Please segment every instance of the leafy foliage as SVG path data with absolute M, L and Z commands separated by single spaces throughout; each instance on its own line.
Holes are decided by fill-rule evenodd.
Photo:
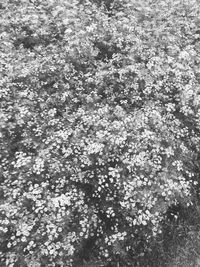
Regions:
M 200 48 L 199 43 L 199 1 L 134 1 L 111 1 L 98 5 L 95 1 L 57 0 L 42 0 L 23 1 L 7 0 L 1 4 L 0 15 L 1 31 L 0 56 L 2 64 L 1 71 L 0 103 L 1 130 L 0 167 L 1 171 L 0 182 L 0 214 L 1 218 L 0 231 L 1 238 L 0 249 L 1 264 L 8 266 L 76 266 L 79 262 L 100 261 L 104 264 L 120 262 L 122 266 L 137 264 L 144 255 L 150 251 L 152 242 L 162 234 L 162 224 L 170 207 L 179 204 L 184 206 L 192 205 L 194 190 L 198 189 L 200 112 L 199 77 Z

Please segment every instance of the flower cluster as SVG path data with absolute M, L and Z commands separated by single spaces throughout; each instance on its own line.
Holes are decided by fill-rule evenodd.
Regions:
M 0 215 L 0 266 L 77 266 L 93 259 L 105 262 L 123 260 L 124 264 L 138 265 L 130 261 L 144 254 L 162 231 L 162 224 L 170 207 L 177 204 L 188 205 L 192 203 L 191 189 L 200 184 L 196 177 L 199 154 L 200 128 L 199 68 L 200 56 L 199 40 L 196 34 L 199 26 L 199 2 L 194 0 L 191 5 L 179 1 L 165 0 L 155 4 L 151 1 L 140 0 L 106 1 L 51 0 L 18 1 L 8 0 L 0 5 L 0 58 L 2 65 L 0 69 Z M 189 14 L 183 21 L 182 12 Z

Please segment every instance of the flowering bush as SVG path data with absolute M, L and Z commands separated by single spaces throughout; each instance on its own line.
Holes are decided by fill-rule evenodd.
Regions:
M 1 40 L 0 45 L 1 71 L 0 97 L 1 105 L 0 114 L 1 120 L 0 175 L 0 258 L 1 266 L 76 266 L 80 261 L 85 262 L 99 260 L 104 263 L 119 262 L 125 266 L 133 264 L 149 250 L 152 242 L 162 231 L 162 223 L 169 207 L 178 203 L 185 205 L 192 204 L 192 189 L 198 185 L 197 174 L 198 169 L 200 116 L 199 73 L 200 52 L 199 31 L 199 15 L 200 9 L 198 1 L 165 0 L 161 1 L 131 0 L 100 2 L 68 0 L 25 0 L 21 1 L 7 0 L 0 5 Z

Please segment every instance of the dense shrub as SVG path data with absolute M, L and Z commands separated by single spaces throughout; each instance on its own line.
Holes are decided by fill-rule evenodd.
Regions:
M 143 261 L 145 253 L 150 253 L 152 245 L 162 233 L 163 221 L 169 213 L 178 216 L 171 211 L 172 207 L 192 205 L 194 193 L 198 188 L 199 159 L 200 101 L 200 74 L 199 70 L 200 54 L 199 29 L 200 25 L 199 16 L 200 9 L 198 1 L 167 0 L 163 1 L 107 1 L 45 0 L 25 0 L 21 1 L 7 0 L 0 5 L 0 55 L 1 65 L 0 110 L 1 124 L 0 171 L 0 214 L 1 218 L 0 231 L 0 266 L 77 266 L 91 261 L 100 262 L 105 265 L 112 261 L 113 266 L 120 262 L 120 266 L 135 266 Z

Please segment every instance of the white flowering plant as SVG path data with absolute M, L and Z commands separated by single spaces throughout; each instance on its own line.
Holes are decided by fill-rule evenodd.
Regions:
M 198 1 L 143 1 L 124 1 L 50 0 L 27 0 L 21 1 L 7 0 L 0 3 L 0 62 L 0 119 L 0 265 L 12 267 L 23 266 L 45 267 L 78 266 L 79 262 L 101 261 L 105 265 L 110 262 L 117 263 L 121 262 L 122 266 L 132 266 L 146 253 L 158 236 L 162 234 L 162 224 L 165 219 L 168 208 L 178 203 L 182 205 L 192 205 L 193 197 L 192 192 L 199 184 L 197 177 L 200 135 L 200 120 L 199 73 L 200 51 L 198 30 L 199 24 L 198 16 L 200 9 Z

